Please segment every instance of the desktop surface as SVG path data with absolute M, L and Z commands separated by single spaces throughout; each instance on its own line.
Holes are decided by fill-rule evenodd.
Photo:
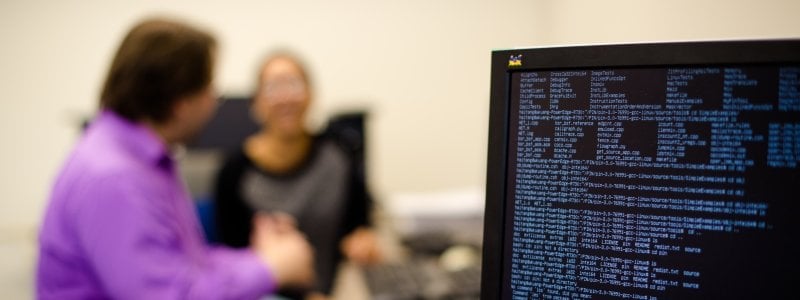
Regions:
M 383 258 L 381 263 L 374 265 L 358 265 L 346 261 L 341 267 L 332 299 L 377 299 L 390 300 L 413 299 L 480 299 L 480 259 L 483 191 L 474 187 L 444 190 L 393 194 L 384 200 L 382 208 L 375 215 L 375 227 Z
M 800 212 L 796 199 L 800 191 L 800 40 L 769 40 L 582 46 L 494 51 L 492 59 L 492 94 L 484 240 L 482 299 L 596 298 L 675 299 L 725 298 L 782 298 L 794 293 L 793 276 L 800 267 L 798 236 L 800 225 L 795 216 Z

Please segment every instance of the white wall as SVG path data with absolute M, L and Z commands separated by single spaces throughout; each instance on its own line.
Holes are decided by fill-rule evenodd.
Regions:
M 54 176 L 76 137 L 76 119 L 94 111 L 99 87 L 114 49 L 125 32 L 137 19 L 155 13 L 175 14 L 215 32 L 222 45 L 218 86 L 229 93 L 244 93 L 249 90 L 256 63 L 266 51 L 277 46 L 290 46 L 306 57 L 318 85 L 314 115 L 319 119 L 331 112 L 350 107 L 367 106 L 372 112 L 369 161 L 372 184 L 380 197 L 400 192 L 483 186 L 484 178 L 488 105 L 489 57 L 490 49 L 551 44 L 686 39 L 702 39 L 800 36 L 799 1 L 624 0 L 481 1 L 477 0 L 333 1 L 152 1 L 5 1 L 0 2 L 0 135 L 4 144 L 0 151 L 0 228 L 17 227 L 36 228 Z
M 5 147 L 0 151 L 0 226 L 36 224 L 55 173 L 76 137 L 76 119 L 95 110 L 98 90 L 112 53 L 124 33 L 137 19 L 154 13 L 177 15 L 217 33 L 222 47 L 218 84 L 225 92 L 244 93 L 250 89 L 254 67 L 265 51 L 277 46 L 291 46 L 306 57 L 318 84 L 315 118 L 349 107 L 366 106 L 372 111 L 370 146 L 372 183 L 378 194 L 483 185 L 485 161 L 489 54 L 491 49 L 549 44 L 685 39 L 703 39 L 800 36 L 800 1 L 727 1 L 591 1 L 569 0 L 537 1 L 420 0 L 402 1 L 112 1 L 51 1 L 36 0 L 0 2 L 0 84 L 2 88 L 0 128 Z
M 372 110 L 369 165 L 373 184 L 380 197 L 406 191 L 425 191 L 464 187 L 481 187 L 484 182 L 490 50 L 509 47 L 572 43 L 800 36 L 800 1 L 790 0 L 604 0 L 502 0 L 414 0 L 270 1 L 266 0 L 224 1 L 17 0 L 1 0 L 0 9 L 0 153 L 0 290 L 20 290 L 20 298 L 30 298 L 29 279 L 33 257 L 31 244 L 8 246 L 9 241 L 32 240 L 53 178 L 76 137 L 77 118 L 94 111 L 99 87 L 114 49 L 128 28 L 139 18 L 156 12 L 179 15 L 216 33 L 223 47 L 218 82 L 221 89 L 238 94 L 249 90 L 254 68 L 262 53 L 276 46 L 291 46 L 306 57 L 318 84 L 315 117 L 346 107 L 365 105 Z
M 228 93 L 245 93 L 250 89 L 256 65 L 267 51 L 279 45 L 294 48 L 306 58 L 318 85 L 314 114 L 318 120 L 330 112 L 355 107 L 368 107 L 372 113 L 369 163 L 374 188 L 382 195 L 401 190 L 419 190 L 482 185 L 485 160 L 489 54 L 492 48 L 524 44 L 538 37 L 536 19 L 528 15 L 536 9 L 531 1 L 425 1 L 123 1 L 32 1 L 0 2 L 0 87 L 2 104 L 0 130 L 5 146 L 0 151 L 0 226 L 30 226 L 37 224 L 55 174 L 77 136 L 77 119 L 95 110 L 98 92 L 113 52 L 124 34 L 136 20 L 154 13 L 176 15 L 211 30 L 217 35 L 222 48 L 218 86 Z
M 543 23 L 548 24 L 542 40 L 533 42 L 546 44 L 627 42 L 667 40 L 726 39 L 792 37 L 800 37 L 800 1 L 792 0 L 673 0 L 666 1 L 652 0 L 611 0 L 599 1 L 577 0 L 548 0 L 537 2 L 536 9 L 540 11 Z

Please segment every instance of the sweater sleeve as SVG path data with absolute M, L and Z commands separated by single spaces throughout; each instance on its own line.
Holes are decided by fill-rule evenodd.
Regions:
M 216 177 L 214 197 L 215 205 L 215 219 L 217 234 L 221 244 L 239 248 L 248 246 L 252 228 L 252 221 L 253 211 L 245 203 L 240 191 L 241 180 L 247 165 L 247 160 L 240 148 L 237 151 L 229 155 Z
M 348 198 L 345 221 L 343 232 L 345 235 L 362 226 L 371 226 L 372 223 L 370 217 L 373 207 L 373 200 L 368 188 L 366 180 L 366 169 L 363 148 L 355 147 L 348 145 L 347 141 L 340 140 L 340 145 L 342 145 L 348 157 L 350 166 L 350 177 L 348 181 Z

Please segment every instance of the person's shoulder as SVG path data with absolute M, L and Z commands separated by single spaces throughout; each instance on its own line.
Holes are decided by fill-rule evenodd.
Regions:
M 81 138 L 74 148 L 64 167 L 64 172 L 79 172 L 83 177 L 90 178 L 105 178 L 121 176 L 126 174 L 131 175 L 142 168 L 141 163 L 133 157 L 120 145 L 112 140 L 95 135 L 88 134 Z
M 54 184 L 51 197 L 66 202 L 73 211 L 79 207 L 95 204 L 102 199 L 123 199 L 134 198 L 149 191 L 157 192 L 159 187 L 164 185 L 164 181 L 154 179 L 153 168 L 127 156 L 125 152 L 108 145 L 102 148 L 97 148 L 99 145 L 82 141 L 75 148 L 63 166 Z

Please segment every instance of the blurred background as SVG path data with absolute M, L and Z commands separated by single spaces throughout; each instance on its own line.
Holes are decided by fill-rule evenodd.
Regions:
M 228 0 L 222 1 L 18 0 L 0 0 L 0 137 L 3 141 L 0 155 L 0 292 L 9 299 L 32 299 L 36 233 L 53 178 L 78 135 L 81 120 L 95 113 L 99 90 L 113 54 L 124 34 L 136 21 L 151 15 L 175 16 L 215 33 L 221 45 L 216 84 L 225 95 L 244 96 L 252 89 L 257 66 L 264 54 L 277 47 L 293 49 L 304 58 L 312 73 L 316 91 L 311 118 L 320 125 L 333 113 L 356 109 L 368 111 L 367 132 L 367 162 L 370 187 L 389 213 L 401 213 L 415 210 L 397 203 L 434 202 L 435 213 L 479 213 L 482 208 L 488 122 L 490 50 L 517 47 L 570 44 L 722 39 L 800 37 L 800 2 L 792 0 L 674 0 L 670 1 L 648 0 L 497 0 L 311 1 Z

